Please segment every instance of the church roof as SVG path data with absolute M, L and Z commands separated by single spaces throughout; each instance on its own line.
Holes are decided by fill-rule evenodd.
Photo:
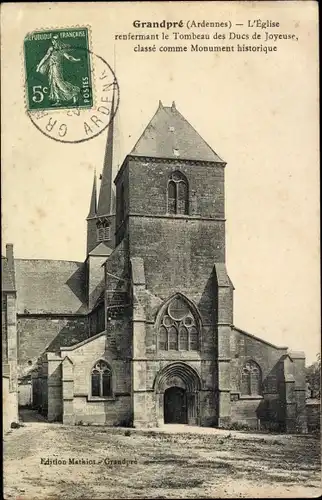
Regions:
M 2 256 L 1 259 L 1 279 L 2 283 L 1 288 L 3 292 L 15 292 L 14 276 L 13 272 L 9 267 L 7 258 Z
M 242 334 L 269 346 L 274 348 L 278 350 L 282 350 L 287 351 L 288 347 L 282 346 L 277 346 L 259 337 L 254 335 L 233 325 L 232 328 L 234 330 Z
M 70 314 L 86 312 L 85 279 L 85 269 L 83 263 L 72 261 L 49 260 L 15 259 L 16 289 L 17 287 L 17 312 L 23 314 L 37 314 L 42 313 L 55 314 Z
M 130 155 L 135 156 L 143 156 L 160 158 L 179 159 L 204 161 L 225 163 L 181 114 L 176 108 L 174 102 L 171 107 L 162 106 L 161 100 L 158 109 L 131 152 Z
M 104 242 L 100 242 L 95 248 L 89 252 L 89 255 L 94 256 L 108 256 L 112 253 L 112 249 L 107 246 Z

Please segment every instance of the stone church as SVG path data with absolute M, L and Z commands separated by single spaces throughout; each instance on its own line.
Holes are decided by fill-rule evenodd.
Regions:
M 10 263 L 12 280 L 10 292 L 15 298 L 14 329 L 4 331 L 3 350 L 6 355 L 15 335 L 17 340 L 19 389 L 22 398 L 27 386 L 31 389 L 30 404 L 46 415 L 49 421 L 61 421 L 65 424 L 92 423 L 121 426 L 150 427 L 171 423 L 221 427 L 244 426 L 255 428 L 306 432 L 305 393 L 305 358 L 303 353 L 276 346 L 234 326 L 233 313 L 234 286 L 227 272 L 225 250 L 225 163 L 203 139 L 177 109 L 175 103 L 170 108 L 161 103 L 133 149 L 125 158 L 115 178 L 115 195 L 112 180 L 114 122 L 110 124 L 99 193 L 94 179 L 87 222 L 87 249 L 85 262 L 48 260 L 14 259 L 11 246 L 3 262 Z

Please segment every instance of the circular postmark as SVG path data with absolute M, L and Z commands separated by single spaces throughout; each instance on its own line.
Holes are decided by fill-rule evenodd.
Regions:
M 71 50 L 67 45 L 60 44 L 55 46 L 55 35 L 48 49 L 41 58 L 31 64 L 25 63 L 26 73 L 26 112 L 34 126 L 46 136 L 56 141 L 67 143 L 81 143 L 96 137 L 104 131 L 113 119 L 118 109 L 120 97 L 119 86 L 113 70 L 106 60 L 85 47 L 74 45 Z

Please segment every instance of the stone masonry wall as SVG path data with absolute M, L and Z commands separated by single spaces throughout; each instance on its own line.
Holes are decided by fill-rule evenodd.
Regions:
M 280 361 L 287 348 L 277 348 L 246 333 L 233 328 L 231 332 L 230 344 L 231 352 L 231 360 L 230 364 L 231 370 L 230 378 L 231 384 L 231 421 L 246 425 L 255 428 L 259 426 L 270 428 L 274 430 L 279 430 L 282 423 L 282 418 L 280 412 L 280 396 L 279 389 L 280 367 Z M 248 397 L 240 394 L 241 386 L 241 372 L 244 365 L 249 359 L 254 361 L 260 366 L 262 377 L 262 391 L 261 395 Z
M 109 348 L 109 342 L 105 334 L 92 338 L 92 340 L 72 350 L 61 351 L 61 358 L 68 356 L 73 365 L 73 385 L 74 389 L 73 400 L 73 411 L 76 424 L 81 420 L 84 422 L 103 423 L 111 425 L 120 424 L 125 421 L 129 421 L 131 417 L 131 402 L 130 393 L 131 389 L 130 370 L 130 362 L 120 359 L 116 359 L 114 350 Z M 99 359 L 103 359 L 108 362 L 112 370 L 112 381 L 114 397 L 109 400 L 99 400 L 91 397 L 91 372 L 94 365 Z
M 186 176 L 189 184 L 189 203 L 191 215 L 199 215 L 205 217 L 213 217 L 224 218 L 224 169 L 221 165 L 193 162 L 157 160 L 153 159 L 130 159 L 129 164 L 129 213 L 144 213 L 154 215 L 162 215 L 167 213 L 167 187 L 168 179 L 171 173 L 178 170 Z

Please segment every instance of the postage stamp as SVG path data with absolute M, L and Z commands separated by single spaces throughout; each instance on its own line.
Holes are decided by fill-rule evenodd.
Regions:
M 27 34 L 24 39 L 25 91 L 26 112 L 32 122 L 38 130 L 48 137 L 59 142 L 74 143 L 84 142 L 97 136 L 106 129 L 118 110 L 119 100 L 119 86 L 114 71 L 105 59 L 91 51 L 90 45 L 90 32 L 89 27 L 83 27 L 71 28 L 58 28 L 39 30 Z
M 76 29 L 60 29 L 44 31 L 38 31 L 30 33 L 24 38 L 24 53 L 26 76 L 27 110 L 90 108 L 93 104 L 92 77 L 88 27 L 81 27 Z

